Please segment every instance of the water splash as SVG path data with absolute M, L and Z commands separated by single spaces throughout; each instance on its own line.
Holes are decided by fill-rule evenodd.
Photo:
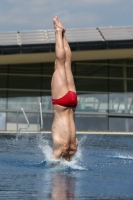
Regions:
M 87 135 L 83 136 L 79 141 L 78 146 L 81 147 L 83 145 L 87 138 Z
M 73 156 L 71 161 L 69 162 L 63 159 L 64 158 L 59 159 L 55 159 L 53 156 L 53 150 L 49 143 L 51 143 L 48 140 L 44 139 L 41 141 L 41 144 L 39 144 L 39 148 L 41 149 L 44 156 L 44 160 L 42 161 L 42 165 L 44 162 L 46 166 L 47 164 L 47 167 L 51 168 L 55 168 L 59 170 L 87 170 L 87 169 L 84 165 L 83 167 L 82 160 L 82 145 L 86 138 L 86 136 L 84 136 L 79 142 L 78 149 L 75 155 Z
M 107 157 L 114 158 L 125 159 L 129 160 L 133 160 L 133 156 L 126 154 L 117 153 L 114 155 L 109 156 Z
M 124 159 L 133 160 L 133 156 L 126 154 L 117 154 L 116 157 L 122 159 Z

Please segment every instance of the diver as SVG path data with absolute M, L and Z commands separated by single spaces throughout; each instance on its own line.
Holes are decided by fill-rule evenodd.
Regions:
M 73 156 L 76 152 L 78 144 L 78 140 L 76 138 L 76 130 L 74 120 L 74 115 L 75 109 L 77 105 L 77 97 L 76 90 L 72 73 L 71 68 L 71 64 L 72 54 L 68 43 L 65 34 L 66 29 L 65 28 L 59 21 L 57 16 L 55 16 L 53 20 L 55 32 L 55 41 L 56 39 L 55 50 L 56 56 L 54 68 L 54 72 L 52 77 L 51 86 L 52 99 L 54 114 L 54 118 L 52 126 L 53 151 L 54 157 L 58 159 L 62 157 L 69 162 L 72 155 Z

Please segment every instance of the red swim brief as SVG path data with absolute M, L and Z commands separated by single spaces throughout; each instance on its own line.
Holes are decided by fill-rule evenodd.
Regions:
M 69 91 L 67 94 L 62 97 L 58 99 L 52 99 L 52 103 L 55 104 L 66 107 L 69 107 L 76 108 L 77 104 L 77 96 L 75 92 Z

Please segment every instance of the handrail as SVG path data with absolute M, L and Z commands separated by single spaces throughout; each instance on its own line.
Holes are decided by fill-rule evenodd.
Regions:
M 24 115 L 25 119 L 27 123 L 27 127 L 23 128 L 21 128 L 18 130 L 19 134 L 21 130 L 24 129 L 28 129 L 30 125 L 30 124 L 27 117 L 25 112 L 23 108 L 21 108 L 22 111 Z
M 41 124 L 40 129 L 43 129 L 43 121 L 42 110 L 42 106 L 40 101 L 39 105 L 40 113 Z

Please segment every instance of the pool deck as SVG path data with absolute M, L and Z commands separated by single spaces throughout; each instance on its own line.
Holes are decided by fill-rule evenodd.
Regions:
M 96 131 L 98 132 L 94 131 L 96 132 L 92 131 L 77 131 L 76 134 L 96 134 L 100 135 L 98 134 L 105 135 L 103 134 L 108 135 L 133 135 L 133 132 L 106 132 Z M 39 133 L 44 134 L 51 134 L 51 132 L 49 131 L 38 131 L 40 132 L 34 131 L 24 131 L 26 132 L 22 132 L 20 133 L 27 134 L 32 134 L 30 133 L 34 134 L 38 133 L 39 135 Z M 0 131 L 0 134 L 17 134 L 17 132 L 15 131 Z

